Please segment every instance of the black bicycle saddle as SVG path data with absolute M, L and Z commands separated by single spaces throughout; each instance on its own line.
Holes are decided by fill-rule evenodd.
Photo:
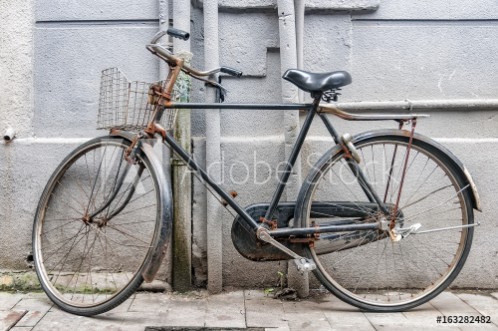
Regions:
M 335 89 L 350 84 L 352 81 L 351 75 L 345 71 L 339 71 L 324 73 L 312 73 L 296 69 L 289 69 L 284 74 L 282 78 L 292 83 L 301 89 L 308 92 L 323 92 Z

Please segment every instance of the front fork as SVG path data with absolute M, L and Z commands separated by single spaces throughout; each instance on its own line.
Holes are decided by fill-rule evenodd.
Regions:
M 120 213 L 126 206 L 134 194 L 140 178 L 144 170 L 144 166 L 139 166 L 131 185 L 130 189 L 125 198 L 121 197 L 118 201 L 118 205 L 110 212 L 98 222 L 95 221 L 95 217 L 100 214 L 105 210 L 109 208 L 111 204 L 116 198 L 123 185 L 132 165 L 139 163 L 137 155 L 142 145 L 141 139 L 144 135 L 140 133 L 134 137 L 130 146 L 124 151 L 124 158 L 126 161 L 124 168 L 119 175 L 119 167 L 113 190 L 109 195 L 105 202 L 91 214 L 86 216 L 85 219 L 87 223 L 98 223 L 99 226 L 105 226 L 107 222 Z

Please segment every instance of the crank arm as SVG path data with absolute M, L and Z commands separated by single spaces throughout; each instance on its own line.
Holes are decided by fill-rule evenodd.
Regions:
M 271 245 L 275 247 L 286 254 L 294 258 L 298 270 L 303 272 L 308 271 L 308 272 L 316 269 L 316 264 L 311 260 L 301 256 L 285 246 L 276 240 L 271 236 L 266 228 L 260 227 L 257 231 L 257 235 L 258 239 Z

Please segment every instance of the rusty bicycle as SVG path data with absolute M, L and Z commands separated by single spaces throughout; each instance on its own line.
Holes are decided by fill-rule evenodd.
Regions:
M 128 298 L 145 281 L 152 281 L 164 256 L 172 226 L 172 198 L 170 180 L 165 176 L 161 160 L 154 154 L 153 145 L 161 140 L 182 160 L 237 214 L 232 227 L 233 244 L 240 254 L 255 261 L 294 260 L 302 273 L 312 271 L 323 286 L 344 301 L 364 310 L 386 312 L 410 309 L 430 300 L 450 285 L 463 267 L 471 246 L 474 227 L 474 209 L 480 210 L 480 201 L 472 178 L 462 163 L 447 149 L 433 140 L 415 132 L 417 120 L 425 116 L 408 111 L 399 113 L 347 113 L 336 106 L 338 89 L 351 83 L 351 76 L 346 72 L 312 73 L 295 69 L 288 70 L 282 77 L 312 95 L 313 102 L 301 104 L 200 104 L 175 102 L 175 85 L 181 72 L 223 91 L 223 87 L 211 76 L 220 73 L 241 77 L 241 71 L 225 67 L 204 71 L 196 70 L 158 42 L 167 32 L 159 32 L 146 48 L 167 63 L 170 69 L 166 81 L 153 83 L 129 82 L 118 69 L 103 70 L 102 77 L 98 126 L 109 131 L 108 135 L 90 140 L 77 148 L 62 161 L 48 182 L 40 200 L 34 221 L 33 236 L 34 263 L 42 288 L 53 302 L 63 310 L 76 314 L 90 316 L 113 309 Z M 176 111 L 182 109 L 234 109 L 299 110 L 307 113 L 300 132 L 271 200 L 243 207 L 202 168 L 175 140 L 172 132 Z M 279 202 L 314 117 L 320 117 L 331 137 L 331 146 L 311 168 L 295 202 Z M 331 122 L 331 116 L 353 121 L 396 121 L 396 128 L 370 131 L 353 136 L 338 133 Z M 188 33 L 170 28 L 167 33 L 173 37 L 187 39 Z

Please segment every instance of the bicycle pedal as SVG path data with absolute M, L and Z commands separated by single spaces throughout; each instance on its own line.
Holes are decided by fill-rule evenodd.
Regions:
M 305 258 L 299 258 L 294 260 L 297 266 L 297 269 L 302 272 L 309 272 L 316 269 L 316 265 L 312 260 Z

